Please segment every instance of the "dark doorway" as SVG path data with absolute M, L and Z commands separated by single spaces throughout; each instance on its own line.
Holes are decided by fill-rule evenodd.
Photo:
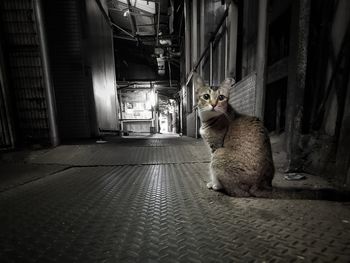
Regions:
M 282 78 L 284 79 L 279 80 L 267 85 L 266 94 L 264 119 L 265 125 L 269 132 L 275 131 L 277 133 L 282 133 L 285 129 L 285 120 L 286 100 L 287 82 L 287 78 Z

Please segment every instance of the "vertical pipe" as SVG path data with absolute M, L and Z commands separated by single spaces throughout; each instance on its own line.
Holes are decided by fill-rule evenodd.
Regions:
M 228 56 L 228 74 L 230 77 L 237 78 L 236 73 L 236 69 L 237 49 L 237 45 L 238 25 L 238 9 L 237 5 L 233 2 L 229 7 L 229 11 L 228 15 L 229 21 L 229 40 L 228 40 L 230 44 L 228 48 L 229 55 Z
M 224 41 L 225 41 L 224 56 L 224 78 L 227 78 L 228 76 L 228 57 L 229 53 L 228 48 L 229 44 L 228 46 L 228 17 L 226 17 L 225 20 L 225 29 L 224 27 L 225 32 L 225 36 Z M 228 7 L 226 3 L 225 5 L 225 9 L 229 8 L 229 5 Z
M 48 51 L 43 14 L 44 14 L 43 8 L 41 0 L 34 0 L 34 5 L 38 31 L 39 36 L 41 56 L 43 72 L 43 79 L 45 87 L 48 115 L 49 121 L 50 135 L 50 139 L 52 146 L 57 146 L 59 143 L 58 130 L 57 125 L 56 114 L 55 99 L 54 92 L 50 70 Z
M 188 75 L 191 70 L 191 56 L 190 47 L 191 41 L 190 36 L 191 38 L 190 31 L 190 23 L 189 4 L 189 0 L 185 0 L 184 7 L 185 28 L 185 66 L 186 76 Z
M 198 109 L 196 106 L 195 111 L 195 138 L 198 139 L 198 131 L 199 127 L 198 118 Z
M 203 53 L 205 49 L 205 11 L 205 1 L 200 1 L 200 54 L 204 54 Z M 199 69 L 199 73 L 202 77 L 203 75 L 203 58 L 200 63 Z
M 168 66 L 169 76 L 169 85 L 171 89 L 172 87 L 172 74 L 171 67 L 169 59 L 167 62 Z
M 159 95 L 157 91 L 155 91 L 155 133 L 159 133 L 160 132 L 159 121 L 159 110 L 156 110 L 160 107 L 158 106 L 159 104 Z
M 213 84 L 213 42 L 210 42 L 209 53 L 209 85 L 212 86 Z
M 184 133 L 184 124 L 183 126 L 184 118 L 183 114 L 184 106 L 183 100 L 184 98 L 184 88 L 182 85 L 179 96 L 180 98 L 180 135 L 182 136 Z
M 192 65 L 193 67 L 196 63 L 198 59 L 198 31 L 197 18 L 198 20 L 197 11 L 198 9 L 197 4 L 197 0 L 192 0 L 192 27 L 191 31 L 192 35 L 192 41 L 191 45 L 192 51 Z
M 262 121 L 264 117 L 265 92 L 266 84 L 266 75 L 267 69 L 266 71 L 267 41 L 267 12 L 268 0 L 259 0 L 258 15 L 258 31 L 257 40 L 256 63 L 256 75 L 257 73 L 256 82 L 256 92 L 255 115 L 259 117 Z
M 192 51 L 191 53 L 192 57 L 192 68 L 195 64 L 196 65 L 198 58 L 198 29 L 197 20 L 198 18 L 197 13 L 198 9 L 197 4 L 197 0 L 192 0 L 192 31 L 191 29 L 192 37 L 192 41 L 191 45 Z M 194 91 L 195 87 L 193 83 L 192 88 L 192 105 L 193 107 L 196 105 L 195 90 Z

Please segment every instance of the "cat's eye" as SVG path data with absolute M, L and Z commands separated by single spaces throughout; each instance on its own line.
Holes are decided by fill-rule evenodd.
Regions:
M 209 100 L 210 96 L 209 94 L 204 94 L 203 97 L 205 100 Z
M 219 100 L 221 101 L 225 99 L 225 96 L 223 95 L 219 95 L 218 97 L 218 101 Z

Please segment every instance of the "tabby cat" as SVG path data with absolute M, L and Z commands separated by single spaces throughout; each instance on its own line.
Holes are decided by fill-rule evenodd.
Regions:
M 243 197 L 253 196 L 258 197 L 264 197 L 268 196 L 271 189 L 271 184 L 274 174 L 274 168 L 270 141 L 267 132 L 262 123 L 258 118 L 237 113 L 229 104 L 229 93 L 230 87 L 234 84 L 234 80 L 229 78 L 223 81 L 219 87 L 213 87 L 205 85 L 200 75 L 194 74 L 194 80 L 198 102 L 198 110 L 201 123 L 200 133 L 211 151 L 211 161 L 210 168 L 211 180 L 207 185 L 208 189 L 219 190 L 223 189 L 228 194 L 232 196 Z

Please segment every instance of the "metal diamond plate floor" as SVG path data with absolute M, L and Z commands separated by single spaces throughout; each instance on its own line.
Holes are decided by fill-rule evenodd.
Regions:
M 130 141 L 130 147 L 125 141 L 99 145 L 79 145 L 63 146 L 28 158 L 35 163 L 52 163 L 56 165 L 69 164 L 66 168 L 0 193 L 0 262 L 350 262 L 350 203 L 303 200 L 278 200 L 229 197 L 206 189 L 208 170 L 208 156 L 200 142 L 193 140 L 176 138 L 163 141 Z M 74 152 L 68 148 L 84 150 Z

